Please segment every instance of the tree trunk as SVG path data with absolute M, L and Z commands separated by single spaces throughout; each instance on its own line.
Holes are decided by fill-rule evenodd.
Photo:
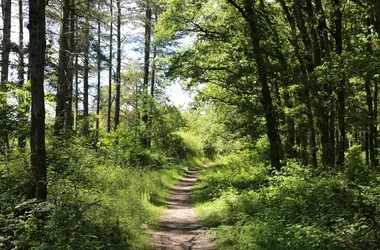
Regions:
M 99 141 L 98 140 L 99 134 L 99 125 L 100 105 L 101 85 L 101 39 L 100 41 L 101 28 L 100 21 L 98 21 L 97 26 L 97 37 L 98 35 L 97 46 L 97 97 L 96 116 L 96 121 L 95 138 L 95 142 Z M 100 12 L 100 9 L 98 5 L 99 10 Z
M 23 0 L 18 0 L 19 14 L 19 51 L 18 74 L 18 86 L 21 90 L 24 86 L 25 78 L 24 73 L 25 75 L 24 49 L 24 34 L 23 25 L 24 27 L 23 18 L 24 15 L 23 10 Z M 22 91 L 18 98 L 19 107 L 18 114 L 18 119 L 27 122 L 27 117 L 26 112 L 29 112 L 29 106 L 26 101 L 25 95 Z M 23 128 L 18 137 L 18 145 L 20 149 L 24 149 L 26 146 L 27 133 Z
M 150 132 L 149 128 L 150 126 L 149 117 L 150 109 L 149 105 L 147 101 L 148 96 L 149 78 L 149 71 L 150 57 L 151 47 L 150 49 L 151 41 L 151 36 L 152 14 L 152 10 L 150 0 L 146 0 L 145 19 L 145 32 L 144 55 L 144 67 L 143 90 L 143 111 L 142 120 L 147 129 L 146 133 L 143 137 L 142 141 L 143 145 L 149 148 L 150 146 Z
M 290 13 L 289 9 L 286 4 L 284 0 L 280 0 L 280 3 L 290 24 L 292 33 L 292 43 L 294 47 L 296 56 L 300 64 L 300 67 L 303 85 L 304 97 L 304 101 L 307 107 L 308 129 L 310 132 L 310 143 L 311 151 L 312 165 L 315 169 L 317 166 L 317 157 L 316 136 L 314 124 L 314 119 L 312 111 L 312 107 L 310 97 L 310 87 L 307 70 L 308 66 L 307 67 L 305 61 L 301 54 L 300 49 L 298 44 L 297 37 L 296 25 L 298 24 L 302 28 L 304 33 L 306 31 L 302 27 L 304 28 L 303 19 L 296 21 Z M 307 33 L 303 35 L 303 42 L 305 46 L 309 46 L 309 39 Z M 309 61 L 308 64 L 313 65 L 309 58 L 306 54 L 306 60 Z M 294 8 L 294 13 L 298 13 L 296 12 L 300 11 L 296 8 Z M 298 19 L 300 18 L 298 15 Z
M 266 65 L 264 61 L 263 56 L 261 50 L 260 40 L 261 40 L 259 32 L 256 25 L 256 20 L 255 13 L 253 9 L 254 4 L 252 0 L 245 0 L 244 3 L 245 13 L 245 18 L 249 25 L 254 57 L 257 65 L 259 81 L 261 85 L 262 103 L 265 115 L 267 131 L 267 135 L 269 140 L 270 146 L 270 154 L 271 162 L 272 166 L 278 170 L 280 170 L 282 166 L 281 160 L 282 160 L 281 142 L 279 133 L 277 125 L 276 114 L 275 110 L 273 106 L 272 99 L 268 83 Z
M 68 77 L 68 91 L 66 99 L 65 119 L 65 127 L 68 129 L 72 130 L 74 123 L 73 110 L 73 93 L 74 71 L 74 60 L 76 51 L 75 46 L 75 31 L 76 27 L 75 14 L 75 0 L 71 0 L 70 15 L 70 35 L 69 40 L 70 40 L 69 44 L 70 48 L 69 58 Z
M 156 78 L 155 80 L 156 68 L 155 61 L 157 54 L 157 49 L 156 45 L 153 46 L 153 50 L 152 67 L 151 81 L 150 94 L 153 99 L 154 98 L 155 92 L 155 82 Z
M 86 3 L 87 5 L 87 14 L 85 18 L 85 42 L 84 59 L 84 63 L 83 84 L 83 115 L 84 121 L 83 128 L 83 132 L 85 136 L 88 136 L 89 130 L 89 98 L 89 57 L 90 37 L 89 17 L 88 13 L 90 8 L 90 3 Z
M 31 184 L 32 196 L 41 200 L 46 200 L 47 196 L 46 160 L 45 139 L 45 115 L 44 90 L 43 86 L 44 80 L 45 50 L 46 46 L 45 23 L 45 0 L 29 0 L 29 29 L 30 43 L 29 47 L 30 53 L 31 88 L 32 100 L 31 123 L 31 172 L 32 182 Z
M 77 130 L 78 122 L 78 118 L 79 112 L 78 108 L 79 108 L 78 102 L 79 104 L 79 81 L 78 58 L 79 57 L 77 53 L 75 56 L 74 70 L 75 80 L 75 89 L 74 106 L 75 110 L 74 117 L 75 126 L 75 130 Z
M 0 152 L 4 153 L 8 147 L 9 142 L 8 141 L 8 126 L 7 103 L 7 89 L 9 66 L 10 45 L 11 39 L 10 41 L 11 31 L 11 0 L 3 0 L 2 4 L 3 18 L 3 27 L 2 50 L 1 72 L 0 95 L 0 102 L 1 114 L 2 125 L 0 135 Z
M 109 49 L 109 76 L 108 95 L 108 100 L 107 119 L 107 132 L 109 133 L 111 130 L 111 122 L 112 102 L 112 70 L 113 50 L 113 4 L 112 0 L 110 0 L 110 18 L 111 16 L 110 24 Z
M 117 0 L 117 57 L 116 78 L 116 87 L 115 108 L 115 118 L 114 130 L 116 130 L 120 122 L 120 97 L 121 73 L 121 13 L 120 0 Z
M 337 165 L 344 165 L 344 155 L 346 147 L 345 145 L 346 143 L 345 119 L 345 100 L 346 96 L 345 91 L 346 87 L 345 86 L 345 80 L 343 76 L 338 85 L 337 95 L 338 97 L 338 116 L 339 138 L 339 143 L 337 155 Z M 340 9 L 340 0 L 334 0 L 335 10 L 335 36 L 336 52 L 339 57 L 342 55 L 343 48 L 342 41 L 342 13 Z M 341 57 L 340 59 L 341 63 L 342 61 Z
M 61 134 L 64 127 L 65 116 L 66 104 L 67 106 L 66 99 L 68 94 L 69 84 L 69 38 L 70 24 L 69 20 L 70 14 L 70 0 L 65 0 L 63 3 L 63 14 L 61 30 L 60 37 L 59 62 L 58 79 L 57 91 L 56 100 L 56 108 L 55 119 L 54 132 L 56 136 Z

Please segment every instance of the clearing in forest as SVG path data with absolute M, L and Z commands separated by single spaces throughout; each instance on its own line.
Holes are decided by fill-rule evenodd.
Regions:
M 193 170 L 189 170 L 176 186 L 172 187 L 168 201 L 168 208 L 165 210 L 160 219 L 160 231 L 152 232 L 152 239 L 150 245 L 151 249 L 170 250 L 193 250 L 197 249 L 208 250 L 215 250 L 215 242 L 202 231 L 194 210 L 193 207 L 190 194 L 198 175 L 199 170 L 195 169 Z

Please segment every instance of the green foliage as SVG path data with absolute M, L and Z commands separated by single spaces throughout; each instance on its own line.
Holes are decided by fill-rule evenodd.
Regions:
M 38 201 L 28 199 L 28 183 L 29 173 L 28 152 L 19 153 L 14 152 L 1 158 L 0 173 L 0 249 L 119 249 L 145 249 L 149 236 L 149 229 L 156 227 L 155 219 L 161 212 L 168 189 L 175 183 L 184 167 L 174 164 L 173 155 L 160 150 L 148 149 L 143 148 L 140 141 L 142 132 L 140 127 L 121 127 L 117 131 L 102 136 L 96 148 L 87 138 L 75 136 L 58 141 L 51 136 L 49 131 L 47 140 L 49 197 L 48 201 L 42 203 Z M 183 142 L 179 135 L 175 135 L 180 141 L 176 144 L 172 143 L 170 147 L 179 146 L 188 148 Z M 177 150 L 173 147 L 173 152 L 180 152 L 183 148 Z
M 380 200 L 378 194 L 380 183 L 375 170 L 368 169 L 368 166 L 355 165 L 359 169 L 367 169 L 361 177 L 353 178 L 351 170 L 358 159 L 353 151 L 349 157 L 351 165 L 341 171 L 319 173 L 310 169 L 301 168 L 297 163 L 290 163 L 274 175 L 269 175 L 269 170 L 253 157 L 249 158 L 246 154 L 233 157 L 234 159 L 204 170 L 193 194 L 195 201 L 201 203 L 197 205 L 197 210 L 205 227 L 213 227 L 212 231 L 215 235 L 218 242 L 219 249 L 272 249 L 290 250 L 313 249 L 333 250 L 344 249 L 378 249 L 379 245 L 377 238 L 379 231 L 378 225 L 380 206 Z M 367 179 L 365 186 L 363 180 L 364 175 Z

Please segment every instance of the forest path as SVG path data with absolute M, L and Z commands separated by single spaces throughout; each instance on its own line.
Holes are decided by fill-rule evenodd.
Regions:
M 171 189 L 169 198 L 168 199 L 168 207 L 164 212 L 160 218 L 160 231 L 153 232 L 150 246 L 152 249 L 167 250 L 193 250 L 197 249 L 208 250 L 215 250 L 215 244 L 213 240 L 206 236 L 205 232 L 201 230 L 201 228 L 193 207 L 190 194 L 197 179 L 199 170 L 198 169 L 188 170 L 180 182 Z

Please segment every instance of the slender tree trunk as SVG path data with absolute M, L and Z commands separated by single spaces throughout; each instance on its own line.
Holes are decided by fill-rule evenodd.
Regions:
M 89 57 L 90 37 L 89 17 L 90 16 L 86 15 L 85 26 L 85 40 L 84 59 L 84 63 L 83 84 L 83 108 L 84 124 L 83 129 L 84 135 L 88 136 L 89 130 L 89 77 Z M 89 12 L 90 7 L 90 3 L 86 3 L 87 5 L 87 11 Z
M 0 95 L 0 106 L 2 125 L 0 133 L 0 153 L 4 153 L 9 146 L 8 135 L 8 130 L 7 99 L 7 89 L 9 66 L 10 45 L 11 39 L 10 41 L 11 31 L 11 0 L 2 0 L 3 22 L 3 27 L 2 50 L 1 72 Z
M 107 120 L 107 132 L 109 133 L 111 130 L 111 122 L 112 102 L 112 71 L 113 51 L 113 2 L 114 1 L 110 0 L 110 18 L 111 16 L 110 24 L 109 49 L 109 76 L 108 95 L 108 101 Z
M 116 79 L 116 87 L 115 108 L 115 119 L 114 130 L 116 130 L 120 122 L 120 97 L 121 73 L 121 13 L 120 0 L 117 0 L 117 58 Z
M 374 165 L 377 166 L 379 165 L 378 152 L 378 131 L 377 127 L 378 111 L 378 82 L 376 78 L 374 84 L 375 84 L 374 89 L 374 108 L 373 112 L 374 124 L 373 130 L 374 136 L 374 150 L 376 154 Z
M 295 49 L 295 53 L 300 64 L 300 68 L 302 77 L 304 94 L 304 101 L 306 105 L 307 109 L 308 129 L 310 132 L 310 141 L 312 165 L 315 169 L 317 166 L 317 155 L 316 138 L 316 134 L 314 124 L 314 119 L 313 115 L 310 94 L 310 86 L 307 72 L 307 68 L 311 68 L 312 64 L 310 57 L 306 55 L 306 61 L 308 61 L 309 66 L 306 66 L 305 60 L 301 55 L 300 49 L 298 44 L 296 26 L 297 24 L 305 33 L 304 25 L 302 19 L 296 22 L 295 18 L 291 15 L 289 9 L 286 4 L 284 0 L 280 0 L 280 3 L 290 24 L 292 33 L 293 45 Z M 302 36 L 305 47 L 310 45 L 309 39 L 307 33 Z M 294 13 L 298 14 L 299 11 L 298 7 L 294 7 Z M 307 159 L 303 161 L 307 162 Z M 297 17 L 300 19 L 300 16 Z
M 69 50 L 69 56 L 68 79 L 68 91 L 66 99 L 65 116 L 66 121 L 65 122 L 65 127 L 68 129 L 72 130 L 74 123 L 73 110 L 73 92 L 74 70 L 74 60 L 76 51 L 75 46 L 75 30 L 76 26 L 75 21 L 75 0 L 71 0 L 70 13 L 70 32 L 69 41 L 70 39 L 69 45 L 70 49 Z
M 30 53 L 31 88 L 32 100 L 31 123 L 31 172 L 32 182 L 31 184 L 32 196 L 42 200 L 46 200 L 47 196 L 46 160 L 45 139 L 45 117 L 44 90 L 43 86 L 44 80 L 45 52 L 46 45 L 45 24 L 45 0 L 29 0 L 29 29 L 30 43 L 29 47 Z
M 69 85 L 69 49 L 69 35 L 70 28 L 69 24 L 70 10 L 70 0 L 65 0 L 63 3 L 63 14 L 61 30 L 60 39 L 59 60 L 58 83 L 57 87 L 56 104 L 55 123 L 54 128 L 54 132 L 56 136 L 60 135 L 64 126 L 66 105 L 67 105 L 66 101 L 68 93 Z
M 74 118 L 75 126 L 75 130 L 77 130 L 78 122 L 79 109 L 78 111 L 79 105 L 78 106 L 79 101 L 79 81 L 78 58 L 79 57 L 77 53 L 75 56 L 74 73 L 73 73 L 75 76 L 75 90 L 74 105 L 75 109 Z
M 369 165 L 370 160 L 369 147 L 369 134 L 367 130 L 365 133 L 364 143 L 365 159 L 367 165 Z
M 345 89 L 346 89 L 344 76 L 343 76 L 339 83 L 339 86 L 337 91 L 338 101 L 338 116 L 339 138 L 339 142 L 338 150 L 337 165 L 344 165 L 344 155 L 346 147 L 346 140 L 345 109 L 345 100 L 346 96 Z M 340 9 L 340 0 L 334 0 L 335 10 L 335 36 L 336 52 L 340 57 L 343 51 L 342 38 L 342 13 Z M 343 61 L 340 59 L 341 63 Z
M 95 142 L 99 141 L 98 140 L 99 134 L 99 125 L 100 105 L 101 85 L 101 39 L 100 41 L 101 28 L 100 21 L 98 21 L 97 26 L 98 30 L 97 31 L 98 35 L 97 46 L 97 98 L 96 117 L 96 123 L 95 138 Z M 99 11 L 100 9 L 98 5 Z
M 157 49 L 156 45 L 153 46 L 153 50 L 152 67 L 151 81 L 150 94 L 153 99 L 154 98 L 155 92 L 155 82 L 156 78 L 155 80 L 156 68 L 155 61 L 157 54 Z
M 18 86 L 21 90 L 24 86 L 25 78 L 24 73 L 25 75 L 24 49 L 24 33 L 23 26 L 24 26 L 23 22 L 24 18 L 23 7 L 23 2 L 24 1 L 20 0 L 18 1 L 19 13 L 19 52 L 18 75 Z M 18 119 L 25 121 L 26 124 L 28 118 L 27 118 L 26 114 L 29 110 L 27 103 L 25 99 L 25 93 L 21 93 L 18 98 L 19 106 L 18 115 Z M 26 133 L 23 128 L 18 137 L 18 145 L 20 149 L 24 149 L 26 146 L 27 133 Z
M 375 164 L 376 162 L 376 157 L 374 145 L 374 126 L 373 112 L 373 108 L 372 103 L 373 105 L 373 99 L 371 93 L 371 77 L 370 73 L 367 73 L 365 85 L 366 95 L 367 99 L 368 115 L 367 122 L 368 120 L 368 138 L 369 156 L 371 164 Z
M 144 55 L 144 67 L 143 90 L 143 99 L 144 97 L 143 106 L 143 113 L 142 120 L 145 125 L 147 129 L 146 134 L 143 138 L 143 145 L 149 148 L 150 146 L 150 131 L 149 127 L 150 127 L 149 117 L 150 109 L 149 105 L 147 101 L 148 96 L 149 78 L 149 70 L 151 46 L 151 39 L 152 11 L 151 4 L 149 0 L 146 1 L 145 18 L 145 32 Z

